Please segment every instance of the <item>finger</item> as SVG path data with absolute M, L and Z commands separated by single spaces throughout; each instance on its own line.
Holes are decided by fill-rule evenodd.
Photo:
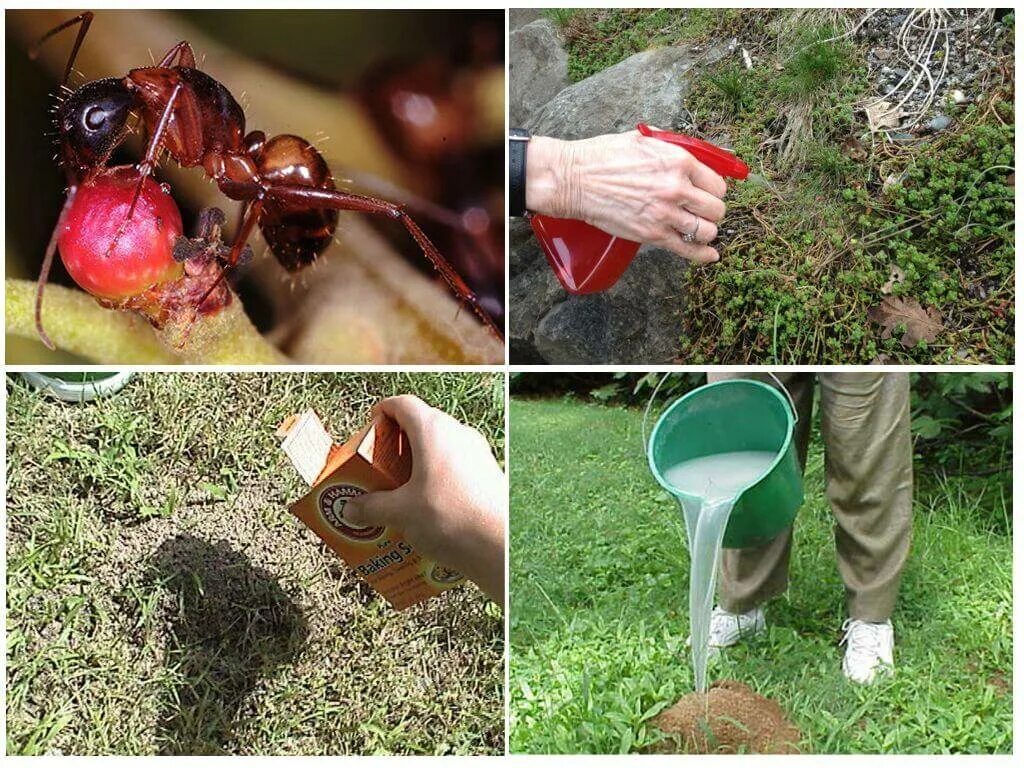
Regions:
M 688 240 L 686 236 L 693 235 L 691 242 L 699 244 L 706 244 L 711 242 L 717 237 L 718 229 L 716 225 L 686 209 L 680 208 L 676 212 L 669 224 L 683 237 L 684 241 Z
M 715 249 L 709 246 L 697 243 L 688 243 L 682 240 L 678 233 L 673 231 L 656 244 L 673 252 L 691 262 L 701 264 L 713 263 L 719 261 L 719 254 Z
M 384 399 L 374 406 L 374 414 L 383 414 L 393 419 L 408 436 L 410 440 L 417 441 L 421 435 L 427 416 L 433 409 L 421 399 L 413 395 L 407 394 Z
M 682 207 L 711 222 L 718 222 L 723 218 L 726 212 L 726 207 L 721 198 L 715 196 L 696 186 L 684 183 L 684 187 L 681 191 L 681 203 Z
M 342 515 L 345 521 L 353 525 L 365 527 L 384 526 L 391 526 L 395 524 L 398 513 L 403 508 L 402 501 L 402 488 L 390 491 L 377 491 L 353 498 L 346 503 Z
M 728 188 L 724 179 L 718 174 L 710 168 L 694 158 L 694 161 L 688 169 L 688 174 L 692 183 L 697 187 L 720 199 L 724 197 Z

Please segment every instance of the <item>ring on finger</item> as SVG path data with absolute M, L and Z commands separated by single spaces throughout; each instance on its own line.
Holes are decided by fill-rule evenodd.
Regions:
M 681 237 L 683 241 L 687 243 L 691 243 L 695 241 L 698 232 L 700 227 L 700 219 L 695 217 L 695 225 L 692 232 L 686 233 L 681 233 Z

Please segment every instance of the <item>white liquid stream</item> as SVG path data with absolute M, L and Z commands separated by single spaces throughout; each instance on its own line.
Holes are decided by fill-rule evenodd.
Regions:
M 773 452 L 741 451 L 709 455 L 686 461 L 669 468 L 664 474 L 665 479 L 676 489 L 700 498 L 702 503 L 694 503 L 683 497 L 679 498 L 687 529 L 691 563 L 689 606 L 690 612 L 691 650 L 695 687 L 699 693 L 707 690 L 707 665 L 709 649 L 710 622 L 714 604 L 714 596 L 724 533 L 737 496 L 765 473 L 778 455 Z

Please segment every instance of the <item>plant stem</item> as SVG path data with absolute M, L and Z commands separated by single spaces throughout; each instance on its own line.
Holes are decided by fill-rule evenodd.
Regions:
M 224 310 L 210 317 L 198 317 L 182 347 L 166 344 L 146 320 L 134 314 L 103 308 L 85 293 L 60 286 L 47 286 L 42 318 L 47 331 L 58 348 L 100 363 L 123 364 L 161 364 L 187 362 L 205 364 L 250 364 L 283 363 L 287 360 L 254 329 L 237 300 Z M 7 278 L 5 288 L 6 333 L 31 339 L 38 339 L 34 319 L 35 282 Z

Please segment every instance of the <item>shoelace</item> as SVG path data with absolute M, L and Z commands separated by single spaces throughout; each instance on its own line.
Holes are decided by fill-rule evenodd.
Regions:
M 853 619 L 846 619 L 841 628 L 844 633 L 840 646 L 848 643 L 849 651 L 854 654 L 876 656 L 882 630 L 887 626 L 883 624 L 875 624 Z
M 710 626 L 712 634 L 718 633 L 727 629 L 735 629 L 739 634 L 743 634 L 743 627 L 741 621 L 742 614 L 736 614 L 730 613 L 716 606 L 713 612 Z
M 739 616 L 726 612 L 716 607 L 712 613 L 711 627 L 712 631 L 719 629 L 722 625 L 739 627 Z

